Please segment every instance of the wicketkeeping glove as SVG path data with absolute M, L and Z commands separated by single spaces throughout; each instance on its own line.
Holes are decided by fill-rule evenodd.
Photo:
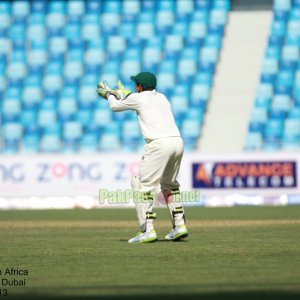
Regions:
M 98 94 L 98 95 L 107 100 L 108 96 L 113 92 L 115 91 L 111 89 L 106 81 L 102 81 L 100 82 L 99 82 L 97 86 L 97 90 L 96 90 Z
M 122 99 L 126 98 L 130 93 L 131 95 L 131 91 L 127 89 L 125 89 L 121 81 L 119 80 L 117 84 L 118 88 L 116 91 L 115 91 L 118 96 L 118 97 L 116 96 L 117 99 Z
M 106 99 L 110 96 L 108 95 L 113 95 L 119 100 L 123 99 L 129 95 L 131 93 L 130 90 L 125 89 L 121 81 L 118 82 L 118 89 L 115 90 L 110 88 L 106 81 L 99 82 L 97 89 L 98 95 L 105 99 Z

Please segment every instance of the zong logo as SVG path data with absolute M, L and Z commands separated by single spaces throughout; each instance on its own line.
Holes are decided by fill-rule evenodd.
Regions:
M 24 181 L 25 179 L 25 174 L 23 166 L 24 165 L 20 163 L 17 163 L 9 165 L 4 165 L 0 164 L 0 181 L 3 182 L 14 182 L 19 183 Z
M 97 181 L 101 179 L 100 164 L 98 163 L 92 163 L 84 165 L 77 163 L 73 163 L 67 164 L 58 162 L 53 164 L 45 163 L 40 163 L 37 165 L 38 169 L 38 176 L 37 180 L 40 182 L 48 182 L 54 179 L 66 179 L 69 181 L 81 181 L 85 180 L 92 181 Z

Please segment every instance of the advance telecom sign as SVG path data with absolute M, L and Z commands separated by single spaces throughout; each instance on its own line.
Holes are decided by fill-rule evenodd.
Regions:
M 192 165 L 192 188 L 211 189 L 229 189 L 233 188 L 244 189 L 252 189 L 293 188 L 297 187 L 297 161 L 254 161 L 248 162 L 239 161 L 213 162 L 208 161 L 204 162 L 194 162 Z

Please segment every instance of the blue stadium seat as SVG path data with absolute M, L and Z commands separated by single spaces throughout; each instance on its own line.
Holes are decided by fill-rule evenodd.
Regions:
M 79 151 L 83 153 L 93 153 L 97 152 L 98 148 L 99 139 L 97 135 L 98 134 L 87 134 L 83 135 L 80 141 L 79 147 Z
M 299 20 L 300 14 L 300 7 L 299 0 L 294 0 L 294 5 L 293 9 L 289 12 L 289 19 L 292 20 Z
M 49 62 L 46 66 L 45 71 L 45 75 L 52 75 L 61 76 L 63 71 L 63 67 L 62 64 L 61 64 L 57 62 Z
M 49 13 L 60 13 L 65 14 L 66 10 L 66 1 L 62 0 L 58 0 L 54 1 L 50 1 L 48 4 L 48 9 Z
M 64 34 L 67 39 L 70 40 L 74 38 L 77 39 L 81 38 L 81 34 L 84 39 L 89 39 L 90 36 L 89 35 L 90 32 L 86 33 L 84 28 L 83 30 L 79 24 L 67 24 L 65 28 L 65 32 Z M 94 38 L 95 34 L 95 31 L 94 30 L 91 34 Z M 96 30 L 98 29 L 92 28 Z
M 289 45 L 287 46 L 283 46 L 282 51 L 282 59 L 289 61 L 295 61 L 295 62 L 299 60 L 299 48 L 297 46 L 293 45 Z
M 108 36 L 107 46 L 107 50 L 109 54 L 109 55 L 113 55 L 114 53 L 119 54 L 125 51 L 126 47 L 126 40 L 121 36 L 110 36 L 109 38 Z
M 276 36 L 283 36 L 285 34 L 286 30 L 286 26 L 285 22 L 281 20 L 282 21 L 275 21 L 272 23 L 271 34 L 271 35 Z
M 100 14 L 103 2 L 102 1 L 94 0 L 87 0 L 86 3 L 86 9 L 87 13 L 93 13 Z
M 162 63 L 161 61 L 160 67 L 160 71 L 163 72 L 171 72 L 175 74 L 176 72 L 177 67 L 177 63 L 176 60 L 170 59 L 166 60 L 165 59 Z
M 140 13 L 141 9 L 141 2 L 137 0 L 124 0 L 123 3 L 123 14 L 128 15 L 128 14 L 132 15 L 136 15 Z
M 198 98 L 203 100 L 207 101 L 210 94 L 210 86 L 206 84 L 198 83 L 196 83 L 192 85 L 191 92 L 191 100 L 193 101 Z
M 3 14 L 10 14 L 11 12 L 11 2 L 9 1 L 1 1 L 0 4 L 0 13 Z
M 93 116 L 93 112 L 92 109 L 86 108 L 80 108 L 76 115 L 76 121 L 80 123 L 82 126 L 86 126 L 90 124 Z
M 197 64 L 194 60 L 190 59 L 180 59 L 178 63 L 178 76 L 180 76 L 184 78 L 188 77 L 189 78 L 196 74 L 197 70 Z
M 209 11 L 204 9 L 199 10 L 197 9 L 195 10 L 194 11 L 192 15 L 192 19 L 191 21 L 193 22 L 208 23 L 209 19 Z
M 291 119 L 300 119 L 300 107 L 293 107 L 293 108 L 289 110 L 288 114 L 288 118 Z
M 98 108 L 96 108 L 94 112 L 93 121 L 94 124 L 98 126 L 103 128 L 105 127 L 112 122 L 112 115 L 111 111 L 107 108 L 102 108 L 104 109 Z
M 157 64 L 161 62 L 162 56 L 162 52 L 160 48 L 158 47 L 145 47 L 143 51 L 143 63 L 146 68 L 153 65 L 153 64 Z
M 200 134 L 201 124 L 202 123 L 198 120 L 188 119 L 186 120 L 184 120 L 182 126 L 182 135 L 184 140 L 188 142 L 191 140 L 194 140 L 198 138 Z
M 280 57 L 280 53 L 281 49 L 280 46 L 268 46 L 265 51 L 265 58 L 268 59 L 274 59 L 278 61 Z
M 225 10 L 216 9 L 212 9 L 210 15 L 210 24 L 215 25 L 219 25 L 224 26 L 226 24 L 227 18 L 227 11 Z
M 21 152 L 27 153 L 31 153 L 30 154 L 39 152 L 40 138 L 38 134 L 27 134 L 29 135 L 24 135 L 23 140 L 22 138 Z
M 285 45 L 290 46 L 294 46 L 298 47 L 300 46 L 299 37 L 296 35 L 294 34 L 290 34 L 292 35 L 287 35 L 285 41 Z
M 59 117 L 62 121 L 66 121 L 71 120 L 74 118 L 77 111 L 77 104 L 75 100 L 76 99 L 68 98 L 64 98 L 66 99 L 61 99 L 59 102 L 58 109 Z
M 50 124 L 53 124 L 57 122 L 57 114 L 56 110 L 46 109 L 40 109 L 38 113 L 38 117 L 37 122 L 40 127 L 46 127 Z
M 186 21 L 178 21 L 178 18 L 177 20 L 174 24 L 172 28 L 171 34 L 174 35 L 180 36 L 185 38 L 188 37 L 188 22 Z
M 289 11 L 291 8 L 291 0 L 275 0 L 274 3 L 274 9 L 280 11 Z
M 216 34 L 211 34 L 207 35 L 204 42 L 204 46 L 206 47 L 210 47 L 219 49 L 221 46 L 222 41 L 222 37 L 220 35 Z
M 72 61 L 74 62 L 66 62 L 65 66 L 64 67 L 64 74 L 65 78 L 78 79 L 83 75 L 83 67 L 82 63 L 77 61 Z
M 56 54 L 63 54 L 67 51 L 68 47 L 68 44 L 66 38 L 62 37 L 53 37 L 55 38 L 51 38 L 49 42 L 49 53 Z
M 268 116 L 268 110 L 266 108 L 262 107 L 254 107 L 252 111 L 252 112 L 250 120 L 252 122 L 263 123 L 263 124 L 267 122 Z
M 46 2 L 42 0 L 35 0 L 37 1 L 32 1 L 31 4 L 31 10 L 34 15 L 34 13 L 38 13 L 42 14 L 46 12 L 47 8 L 47 2 Z
M 67 4 L 67 13 L 70 15 L 76 15 L 82 16 L 85 12 L 85 1 L 81 0 L 69 0 Z
M 213 4 L 213 8 L 216 9 L 222 10 L 224 11 L 228 11 L 230 8 L 230 0 L 214 0 Z
M 259 132 L 248 132 L 247 137 L 246 135 L 245 150 L 254 151 L 256 151 L 261 150 L 263 143 L 263 138 L 261 133 Z
M 207 33 L 207 24 L 205 23 L 200 23 L 196 21 L 192 22 L 191 22 L 190 26 L 189 35 L 190 37 L 202 39 L 205 38 L 205 37 Z
M 174 22 L 174 14 L 172 11 L 168 10 L 159 10 L 156 15 L 156 27 L 159 34 L 168 34 Z M 158 3 L 163 3 L 164 1 L 160 2 Z
M 265 138 L 263 145 L 263 151 L 267 152 L 271 152 L 278 151 L 280 148 L 280 143 L 278 139 L 274 140 L 273 138 L 267 139 L 269 138 Z
M 12 4 L 12 15 L 15 16 L 19 16 L 24 17 L 28 15 L 30 11 L 30 2 L 28 1 L 13 1 Z
M 133 74 L 136 74 L 140 72 L 141 72 L 141 65 L 139 60 L 133 60 L 129 59 L 127 60 L 123 60 L 122 64 L 121 65 L 121 70 L 120 75 L 121 73 L 122 78 L 131 78 L 129 77 Z
M 285 151 L 299 151 L 300 145 L 300 139 L 298 138 L 293 137 L 289 136 L 288 137 L 284 136 L 282 142 L 282 149 Z
M 101 37 L 101 33 L 99 25 L 96 23 L 87 22 L 82 25 L 82 37 L 84 40 L 91 41 L 97 39 L 98 39 Z M 97 17 L 96 15 L 95 18 Z
M 175 75 L 173 72 L 167 71 L 162 71 L 158 73 L 157 78 L 158 83 L 157 87 L 158 91 L 166 91 L 172 89 L 175 85 Z
M 255 107 L 256 107 L 260 108 L 259 107 L 263 108 L 267 110 L 269 110 L 271 103 L 271 98 L 269 98 L 257 97 L 255 100 Z
M 90 49 L 85 52 L 85 55 L 84 60 L 86 64 L 87 64 L 94 65 L 92 64 L 100 65 L 104 63 L 105 61 L 105 54 L 104 49 L 100 49 L 100 48 L 98 49 Z
M 275 95 L 273 98 L 272 104 L 271 104 L 273 109 L 281 111 L 285 111 L 286 112 L 290 109 L 291 103 L 290 97 L 287 95 Z
M 258 87 L 256 93 L 256 97 L 262 99 L 271 99 L 273 95 L 273 86 L 270 84 L 265 84 L 261 83 Z
M 173 95 L 170 100 L 174 114 L 177 115 L 182 113 L 186 113 L 188 110 L 189 105 L 188 98 L 186 95 Z
M 262 134 L 263 134 L 265 126 L 262 123 L 250 122 L 249 127 L 249 132 L 258 132 Z
M 10 15 L 7 13 L 1 13 L 0 16 L 0 27 L 1 31 L 3 31 L 5 33 L 4 36 L 6 35 L 6 31 L 7 31 L 11 23 Z
M 79 122 L 75 121 L 67 121 L 69 122 L 65 122 L 63 126 L 63 130 L 62 135 L 63 133 L 63 138 L 67 141 L 76 143 L 77 142 L 78 142 L 81 137 L 82 133 L 82 126 Z
M 123 124 L 122 132 L 122 136 L 123 138 L 126 142 L 133 141 L 138 141 L 141 135 L 141 134 L 138 122 L 137 120 L 126 120 Z
M 284 136 L 287 137 L 294 137 L 300 139 L 300 120 L 298 119 L 286 119 L 285 123 L 284 124 Z
M 32 86 L 34 87 L 25 87 L 23 91 L 22 100 L 23 104 L 27 106 L 25 107 L 37 107 L 42 100 L 42 91 L 40 87 L 36 87 Z
M 265 130 L 264 134 L 266 139 L 271 139 L 278 140 L 282 137 L 283 133 L 283 122 L 280 120 L 276 120 L 272 119 L 268 121 L 265 126 Z
M 33 50 L 28 53 L 28 63 L 32 66 L 44 66 L 48 60 L 48 56 L 46 51 L 44 50 Z
M 177 15 L 189 15 L 193 13 L 194 9 L 194 1 L 192 0 L 188 0 L 184 1 L 177 1 L 176 4 L 176 9 Z
M 186 115 L 186 119 L 191 120 L 196 120 L 200 122 L 202 125 L 204 116 L 204 111 L 202 109 L 196 108 L 190 108 L 187 113 Z
M 63 80 L 61 75 L 59 74 L 50 74 L 45 76 L 43 80 L 43 86 L 45 90 L 51 90 L 54 92 L 60 91 L 63 85 Z
M 48 14 L 47 13 L 46 22 L 47 28 L 48 30 L 52 30 L 54 31 L 63 29 L 63 28 L 66 24 L 66 17 L 63 13 L 57 12 L 53 12 Z
M 269 120 L 278 120 L 282 122 L 284 122 L 284 121 L 286 117 L 286 112 L 281 110 L 275 109 L 274 110 L 271 106 L 271 108 L 269 108 Z
M 184 45 L 182 36 L 177 35 L 167 35 L 165 39 L 165 45 L 164 47 L 165 51 L 173 52 L 177 52 L 182 50 Z
M 49 153 L 56 153 L 61 151 L 61 142 L 60 135 L 56 134 L 46 134 L 42 136 L 40 143 L 40 149 L 42 152 Z
M 25 63 L 23 62 L 15 62 L 17 63 L 12 63 L 8 65 L 7 72 L 8 78 L 13 80 L 14 79 L 23 79 L 27 74 L 27 67 Z
M 277 73 L 279 68 L 278 67 L 278 60 L 273 58 L 265 58 L 262 65 L 262 74 L 275 74 Z
M 21 104 L 19 100 L 17 99 L 4 99 L 3 103 L 2 104 L 2 123 L 10 122 L 14 122 L 18 121 L 19 116 L 21 112 Z
M 212 74 L 209 72 L 204 72 L 198 71 L 198 72 L 194 78 L 194 84 L 203 84 L 211 87 L 212 85 L 212 79 L 213 81 Z
M 118 13 L 114 12 L 107 12 L 102 14 L 102 17 L 100 21 L 101 22 L 102 34 L 106 36 L 112 35 L 116 33 L 117 32 L 117 28 L 120 26 L 121 20 L 120 16 Z
M 165 11 L 169 12 L 170 11 L 174 11 L 175 9 L 175 2 L 171 0 L 166 0 L 158 2 L 157 10 L 160 11 Z
M 95 87 L 97 85 L 82 85 L 79 92 L 79 103 L 82 109 L 83 108 L 92 108 L 97 101 L 98 96 L 96 92 Z
M 47 38 L 47 32 L 45 26 L 42 24 L 36 24 L 32 25 L 31 24 L 28 28 L 27 26 L 27 35 L 30 41 L 37 41 L 42 40 Z
M 141 38 L 142 39 L 149 39 L 154 37 L 155 36 L 155 32 L 154 23 L 150 21 L 142 21 L 137 24 L 136 33 L 137 37 Z
M 11 153 L 15 153 L 19 150 L 19 146 L 20 140 L 22 136 L 23 129 L 21 124 L 16 122 L 11 122 L 3 125 L 3 127 L 2 132 L 4 145 L 3 152 L 9 154 Z
M 213 47 L 203 47 L 200 52 L 200 58 L 202 62 L 211 63 L 215 64 L 217 62 L 218 58 L 218 49 L 217 49 Z

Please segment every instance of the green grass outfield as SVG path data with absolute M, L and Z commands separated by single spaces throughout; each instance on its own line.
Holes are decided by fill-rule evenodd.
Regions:
M 268 299 L 300 299 L 300 206 L 288 207 L 245 207 L 223 208 L 186 208 L 190 237 L 184 242 L 165 242 L 162 237 L 171 229 L 167 209 L 156 210 L 158 217 L 156 224 L 159 241 L 151 244 L 128 244 L 127 239 L 131 237 L 138 231 L 134 209 L 62 210 L 38 211 L 0 211 L 0 261 L 1 279 L 25 279 L 26 287 L 0 286 L 1 290 L 7 288 L 8 296 L 0 296 L 5 299 L 117 299 L 121 297 L 129 299 Z M 4 275 L 5 270 L 12 267 L 29 270 L 28 276 Z

